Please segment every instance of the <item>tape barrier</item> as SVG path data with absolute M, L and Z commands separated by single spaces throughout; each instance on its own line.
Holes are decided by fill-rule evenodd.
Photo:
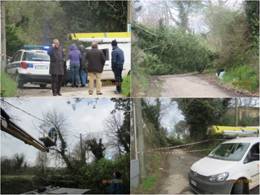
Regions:
M 178 146 L 163 147 L 155 148 L 141 152 L 142 151 L 137 152 L 138 154 L 145 153 L 158 152 L 171 153 L 175 153 L 172 151 L 165 151 L 168 150 L 172 150 L 185 147 L 196 145 L 209 142 L 214 141 L 224 141 L 227 139 L 206 139 L 208 140 L 197 141 L 199 142 L 194 142 L 186 144 L 176 145 Z M 195 150 L 185 151 L 188 152 L 199 152 L 208 150 L 210 149 L 203 149 L 201 150 Z

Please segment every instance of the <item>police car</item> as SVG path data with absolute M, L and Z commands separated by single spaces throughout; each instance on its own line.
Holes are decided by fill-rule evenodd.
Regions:
M 213 150 L 208 156 L 201 159 L 193 164 L 190 169 L 189 176 L 189 181 L 191 189 L 197 193 L 201 193 L 210 194 L 214 193 L 217 194 L 247 194 L 251 190 L 259 185 L 259 167 L 260 163 L 259 158 L 259 149 L 260 137 L 244 137 L 242 138 L 238 138 L 226 141 L 222 143 Z
M 51 82 L 51 75 L 49 74 L 50 58 L 48 54 L 47 53 L 48 48 L 49 50 L 49 46 L 28 45 L 24 45 L 23 49 L 18 50 L 11 59 L 7 66 L 7 72 L 10 74 L 15 76 L 18 88 L 22 88 L 26 83 L 39 84 L 42 88 L 46 87 L 47 84 Z

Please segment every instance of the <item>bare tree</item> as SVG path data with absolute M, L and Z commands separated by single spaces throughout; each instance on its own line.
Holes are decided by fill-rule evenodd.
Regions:
M 43 121 L 42 127 L 45 127 L 49 129 L 51 128 L 55 128 L 57 132 L 58 142 L 57 140 L 56 146 L 50 148 L 50 150 L 52 150 L 56 152 L 56 154 L 59 154 L 64 161 L 68 169 L 74 172 L 75 172 L 76 169 L 73 167 L 71 162 L 70 161 L 69 156 L 67 153 L 67 144 L 65 139 L 66 127 L 68 124 L 67 125 L 67 120 L 63 114 L 62 113 L 58 113 L 56 110 L 52 110 L 43 115 L 43 117 L 44 123 Z
M 47 155 L 47 154 L 48 153 L 39 151 L 37 155 L 36 162 L 36 166 L 37 166 L 41 169 L 41 173 L 44 174 L 47 166 L 48 166 L 48 162 L 49 162 Z

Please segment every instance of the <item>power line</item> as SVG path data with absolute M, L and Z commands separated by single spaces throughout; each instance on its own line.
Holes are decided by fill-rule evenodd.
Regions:
M 6 103 L 16 109 L 19 110 L 32 117 L 43 122 L 47 122 L 42 119 L 28 112 L 27 111 L 20 108 L 8 102 L 3 99 L 0 100 L 3 101 L 5 103 Z

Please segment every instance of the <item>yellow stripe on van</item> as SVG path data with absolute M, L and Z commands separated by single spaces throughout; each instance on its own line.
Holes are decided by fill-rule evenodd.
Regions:
M 68 35 L 70 36 L 72 40 L 76 40 L 90 38 L 102 38 L 100 39 L 105 38 L 131 38 L 131 32 L 103 32 L 105 33 L 101 32 L 103 33 L 72 33 Z
M 244 127 L 240 126 L 236 127 L 237 126 L 219 126 L 213 125 L 210 130 L 212 134 L 217 134 L 221 135 L 222 133 L 222 135 L 227 132 L 233 133 L 242 131 L 251 132 L 255 132 L 259 131 L 259 127 L 251 126 L 246 126 Z

